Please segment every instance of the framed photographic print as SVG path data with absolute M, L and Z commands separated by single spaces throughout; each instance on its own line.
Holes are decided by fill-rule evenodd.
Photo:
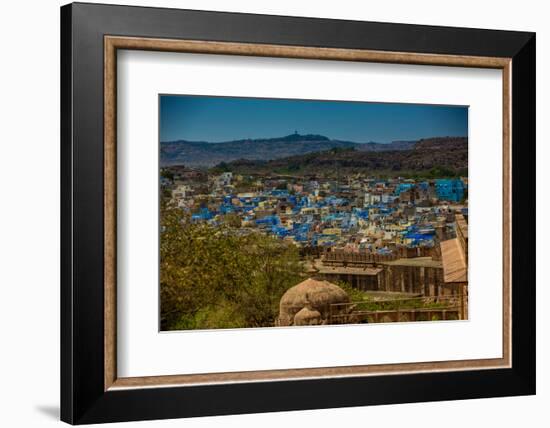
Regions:
M 62 247 L 61 354 L 62 420 L 75 424 L 535 394 L 535 35 L 531 33 L 75 3 L 61 8 Z

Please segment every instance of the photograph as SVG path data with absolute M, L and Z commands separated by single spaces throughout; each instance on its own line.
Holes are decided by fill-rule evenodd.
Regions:
M 374 100 L 357 101 L 260 98 L 175 94 L 159 94 L 159 331 L 312 326 L 387 323 L 462 321 L 468 319 L 468 106 L 394 103 L 381 103 Z

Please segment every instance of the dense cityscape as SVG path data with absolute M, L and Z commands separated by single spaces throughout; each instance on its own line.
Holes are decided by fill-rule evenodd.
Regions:
M 162 170 L 161 185 L 166 194 L 170 194 L 170 203 L 191 214 L 192 221 L 216 224 L 229 220 L 234 226 L 250 232 L 259 231 L 293 243 L 300 247 L 342 248 L 351 251 L 365 251 L 378 254 L 393 254 L 400 248 L 433 248 L 437 239 L 454 236 L 455 212 L 466 216 L 467 178 L 439 179 L 424 181 L 397 178 L 379 179 L 372 177 L 335 180 L 318 178 L 273 176 L 257 177 L 247 177 L 229 172 L 215 174 L 183 167 L 169 167 Z

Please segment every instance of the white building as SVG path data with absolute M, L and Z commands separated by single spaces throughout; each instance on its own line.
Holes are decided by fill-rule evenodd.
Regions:
M 221 186 L 227 186 L 231 185 L 231 183 L 233 176 L 232 172 L 223 172 L 218 178 L 218 184 Z
M 179 200 L 184 199 L 189 196 L 189 194 L 192 190 L 190 186 L 183 184 L 178 184 L 172 191 L 172 199 L 177 200 L 175 201 Z

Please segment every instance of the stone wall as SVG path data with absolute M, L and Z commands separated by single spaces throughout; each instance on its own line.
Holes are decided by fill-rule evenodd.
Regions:
M 449 291 L 444 288 L 443 275 L 443 269 L 435 267 L 415 266 L 389 265 L 384 265 L 383 270 L 380 274 L 380 286 L 378 291 L 397 292 L 420 294 L 424 296 L 432 296 L 447 295 Z

